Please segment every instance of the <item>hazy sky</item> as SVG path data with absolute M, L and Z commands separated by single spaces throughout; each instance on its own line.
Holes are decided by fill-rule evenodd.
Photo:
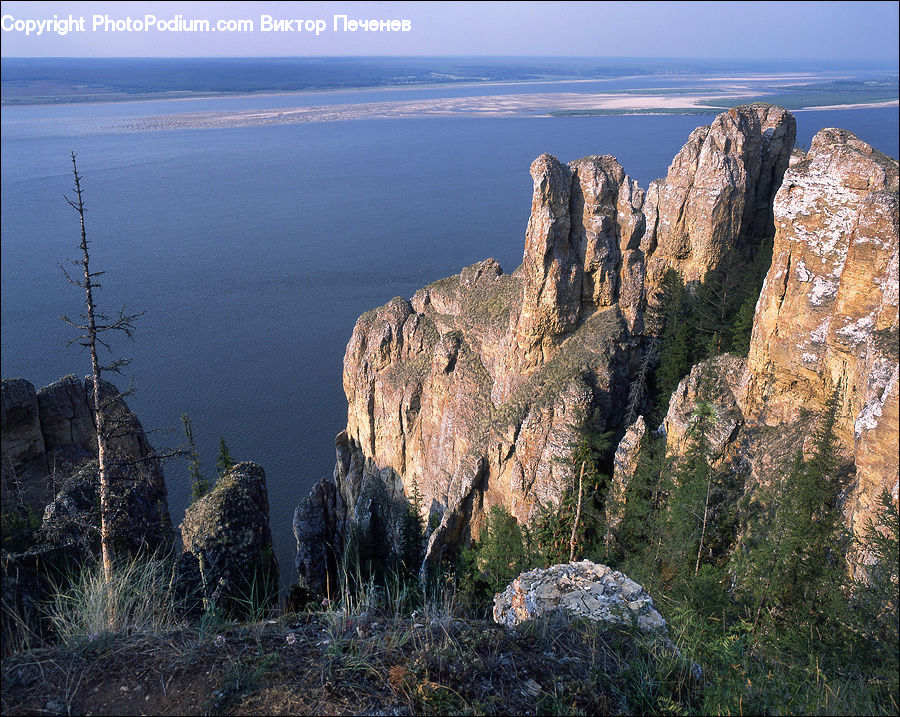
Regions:
M 2 56 L 282 56 L 349 55 L 475 55 L 786 58 L 898 60 L 898 2 L 427 2 L 174 2 L 3 2 Z M 218 21 L 253 21 L 253 31 L 237 32 L 224 26 L 213 32 L 93 29 L 95 14 L 114 21 L 143 20 L 146 13 L 165 21 L 206 19 L 214 28 Z M 363 19 L 410 20 L 410 32 L 334 31 L 334 15 Z M 50 19 L 84 18 L 84 31 L 73 31 L 64 36 L 52 30 L 26 35 L 24 21 Z M 303 30 L 262 31 L 262 15 L 280 19 L 322 20 L 320 34 Z

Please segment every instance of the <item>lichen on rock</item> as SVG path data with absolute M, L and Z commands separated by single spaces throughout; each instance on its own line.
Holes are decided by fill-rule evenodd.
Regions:
M 661 277 L 672 268 L 689 287 L 726 263 L 738 272 L 773 235 L 776 253 L 759 302 L 749 360 L 723 356 L 708 365 L 715 378 L 713 443 L 719 459 L 737 461 L 738 446 L 747 453 L 751 473 L 764 476 L 809 424 L 785 423 L 779 412 L 816 411 L 827 374 L 834 379 L 839 361 L 847 365 L 851 394 L 847 436 L 857 433 L 855 453 L 861 486 L 885 466 L 896 471 L 895 441 L 883 431 L 897 430 L 896 382 L 897 229 L 896 164 L 847 133 L 823 130 L 806 153 L 794 153 L 795 119 L 786 110 L 760 103 L 732 108 L 692 133 L 663 178 L 641 191 L 612 155 L 591 156 L 566 164 L 545 153 L 532 162 L 533 193 L 522 264 L 508 275 L 491 258 L 363 315 L 356 324 L 344 358 L 344 387 L 348 402 L 348 423 L 340 438 L 333 481 L 337 514 L 328 524 L 349 526 L 368 519 L 360 499 L 369 483 L 379 483 L 390 501 L 406 500 L 415 485 L 422 494 L 422 510 L 433 517 L 425 563 L 436 561 L 451 547 L 477 535 L 489 507 L 500 504 L 522 523 L 530 520 L 539 506 L 556 503 L 574 479 L 570 447 L 584 427 L 622 437 L 636 413 L 627 407 L 631 387 L 655 338 L 642 320 L 646 305 L 655 301 Z M 672 454 L 683 440 L 702 368 L 677 392 L 667 420 Z M 783 426 L 782 440 L 766 432 L 768 424 Z M 622 489 L 628 482 L 624 463 L 615 482 Z M 860 487 L 857 493 L 862 506 L 872 490 Z
M 278 588 L 278 567 L 272 547 L 266 480 L 264 470 L 252 462 L 243 462 L 236 465 L 219 478 L 212 490 L 188 507 L 181 528 L 183 552 L 176 564 L 176 583 L 189 611 L 217 608 L 228 614 L 245 615 L 274 603 Z
M 622 573 L 607 566 L 584 560 L 521 573 L 502 593 L 497 594 L 494 599 L 493 617 L 495 622 L 511 627 L 559 611 L 614 627 L 636 628 L 642 632 L 669 640 L 665 621 L 653 606 L 653 600 L 641 586 Z

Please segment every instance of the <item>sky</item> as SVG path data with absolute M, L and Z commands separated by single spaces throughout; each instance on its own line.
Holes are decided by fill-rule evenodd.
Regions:
M 898 2 L 329 2 L 175 2 L 2 2 L 2 55 L 6 57 L 200 57 L 406 55 L 457 56 L 679 57 L 862 60 L 898 62 Z M 336 15 L 346 18 L 409 21 L 409 31 L 372 32 L 346 28 Z M 135 29 L 135 22 L 143 22 L 147 14 L 170 24 L 169 29 Z M 39 26 L 39 21 L 74 18 L 71 31 L 63 35 L 66 25 Z M 215 31 L 187 32 L 192 20 L 208 20 Z M 276 27 L 273 21 L 286 19 L 307 21 Z M 235 22 L 243 21 L 244 29 L 238 32 Z M 265 15 L 273 20 L 264 30 Z M 103 22 L 94 28 L 95 15 Z

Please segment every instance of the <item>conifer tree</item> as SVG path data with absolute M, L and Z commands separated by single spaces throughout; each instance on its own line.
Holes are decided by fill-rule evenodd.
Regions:
M 659 334 L 658 365 L 654 375 L 654 407 L 651 417 L 651 425 L 659 425 L 665 415 L 670 397 L 680 381 L 690 370 L 693 363 L 693 332 L 686 320 L 686 293 L 681 277 L 671 269 L 666 272 L 661 283 L 661 291 L 657 306 L 652 312 L 650 323 Z
M 216 466 L 219 477 L 223 475 L 235 465 L 235 463 L 226 444 L 224 437 L 220 437 L 220 444 L 217 459 Z
M 602 514 L 604 491 L 609 481 L 609 477 L 601 472 L 600 467 L 611 448 L 611 433 L 598 433 L 583 428 L 580 437 L 573 445 L 568 460 L 572 468 L 572 481 L 562 493 L 558 505 L 539 506 L 538 516 L 533 520 L 532 531 L 537 548 L 548 565 L 574 560 L 578 556 L 582 556 L 601 541 L 606 531 Z
M 191 486 L 192 501 L 196 501 L 208 492 L 210 488 L 209 481 L 203 476 L 200 468 L 201 463 L 195 443 L 190 419 L 187 414 L 182 414 L 181 418 L 184 428 L 186 438 L 188 445 L 187 453 L 188 461 L 188 468 Z
M 710 499 L 712 488 L 711 450 L 708 435 L 715 413 L 711 405 L 700 401 L 693 412 L 687 438 L 688 448 L 671 473 L 667 517 L 667 538 L 663 552 L 669 574 L 685 574 L 689 571 L 695 575 L 699 570 L 708 528 Z
M 806 461 L 798 450 L 791 471 L 760 495 L 765 511 L 755 519 L 756 536 L 749 536 L 742 553 L 736 556 L 734 565 L 739 587 L 750 599 L 755 627 L 764 617 L 770 623 L 780 626 L 781 633 L 826 636 L 830 631 L 823 627 L 841 622 L 846 605 L 846 554 L 849 536 L 842 523 L 838 504 L 840 485 L 838 470 L 837 439 L 835 429 L 840 389 L 839 383 L 829 396 L 814 436 L 812 456 Z
M 401 561 L 407 572 L 412 575 L 418 575 L 424 557 L 423 544 L 425 536 L 425 524 L 422 514 L 422 497 L 419 488 L 418 481 L 414 478 L 408 502 L 405 507 L 405 511 L 401 519 L 400 529 L 401 549 Z
M 866 645 L 878 645 L 882 654 L 879 659 L 896 675 L 900 659 L 896 647 L 900 642 L 900 517 L 888 491 L 884 490 L 879 496 L 873 517 L 866 521 L 861 537 L 857 539 L 857 553 L 862 559 L 862 568 L 854 586 L 855 631 Z
M 654 553 L 661 530 L 659 524 L 659 508 L 662 498 L 662 490 L 661 479 L 664 461 L 665 445 L 665 438 L 653 438 L 650 431 L 646 431 L 641 441 L 636 468 L 625 492 L 625 501 L 623 517 L 616 535 L 617 542 L 624 554 L 634 560 Z
M 745 298 L 738 309 L 732 324 L 730 340 L 731 352 L 745 357 L 749 352 L 750 342 L 755 311 L 758 297 L 750 293 Z
M 694 296 L 690 298 L 687 322 L 698 335 L 695 360 L 702 360 L 729 351 L 731 342 L 731 320 L 740 305 L 746 283 L 740 270 L 744 267 L 738 264 L 733 254 L 727 254 L 725 263 L 716 270 L 707 272 L 702 283 L 697 286 Z

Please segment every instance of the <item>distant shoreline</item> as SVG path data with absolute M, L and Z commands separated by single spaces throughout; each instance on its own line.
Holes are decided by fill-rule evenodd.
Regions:
M 719 114 L 727 107 L 752 102 L 756 93 L 746 89 L 713 98 L 699 94 L 685 95 L 610 94 L 606 93 L 579 94 L 574 93 L 507 94 L 351 103 L 280 108 L 207 110 L 190 112 L 161 113 L 122 117 L 102 117 L 91 120 L 99 130 L 113 133 L 285 125 L 356 120 L 474 117 L 494 118 L 507 117 L 542 117 Z M 889 101 L 801 108 L 793 111 L 875 108 L 898 106 L 898 99 Z
M 60 94 L 57 101 L 45 99 L 45 95 L 12 97 L 7 94 L 0 95 L 0 107 L 59 106 L 161 102 L 259 97 L 306 96 L 329 93 L 340 94 L 371 92 L 427 90 L 431 89 L 493 87 L 562 84 L 579 84 L 637 79 L 670 78 L 680 76 L 659 74 L 638 74 L 607 77 L 522 80 L 501 80 L 418 83 L 399 85 L 370 85 L 353 87 L 313 88 L 298 90 L 272 90 L 221 92 L 174 91 L 141 93 Z M 717 82 L 734 83 L 759 83 L 803 81 L 812 81 L 826 77 L 823 73 L 803 72 L 785 73 L 752 73 L 737 75 L 682 75 L 685 84 Z M 842 79 L 846 76 L 826 75 L 830 79 Z

